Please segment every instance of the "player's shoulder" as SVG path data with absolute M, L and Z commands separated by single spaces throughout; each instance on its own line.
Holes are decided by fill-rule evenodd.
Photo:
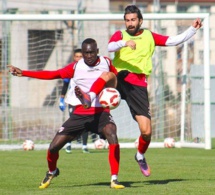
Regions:
M 102 57 L 105 59 L 110 60 L 110 58 L 106 56 L 99 56 Z
M 108 65 L 111 65 L 111 59 L 109 57 L 105 56 L 99 56 L 100 60 L 103 59 L 107 62 Z
M 106 60 L 107 60 L 111 62 L 111 59 L 110 58 L 106 56 L 101 56 Z
M 117 30 L 114 34 L 114 36 L 121 37 L 123 36 L 123 32 L 127 30 Z
M 65 66 L 65 67 L 69 67 L 74 66 L 77 62 L 78 61 L 74 61 L 70 63 Z

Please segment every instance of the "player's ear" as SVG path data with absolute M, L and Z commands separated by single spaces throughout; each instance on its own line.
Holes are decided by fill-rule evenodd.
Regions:
M 97 50 L 97 55 L 99 52 L 99 47 Z
M 140 27 L 142 25 L 143 21 L 143 19 L 140 19 Z

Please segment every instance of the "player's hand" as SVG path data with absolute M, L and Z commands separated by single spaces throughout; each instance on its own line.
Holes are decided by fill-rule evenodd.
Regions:
M 60 99 L 59 107 L 61 111 L 64 111 L 66 107 L 64 100 L 64 98 L 62 96 Z
M 198 17 L 197 19 L 193 21 L 192 26 L 197 29 L 201 28 L 202 27 L 202 23 L 200 19 Z
M 126 42 L 126 46 L 132 48 L 130 49 L 134 50 L 136 49 L 136 45 L 135 41 L 131 40 L 130 40 Z
M 12 65 L 8 65 L 9 69 L 9 72 L 14 76 L 16 76 L 21 77 L 22 75 L 22 70 Z

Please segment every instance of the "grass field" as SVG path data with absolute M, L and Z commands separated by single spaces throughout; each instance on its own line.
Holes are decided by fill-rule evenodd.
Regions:
M 148 178 L 144 177 L 140 172 L 138 165 L 134 160 L 135 149 L 121 149 L 121 164 L 120 168 L 119 181 L 127 187 L 121 190 L 109 189 L 110 177 L 107 150 L 91 150 L 91 154 L 83 154 L 80 149 L 73 150 L 72 154 L 67 154 L 62 149 L 60 152 L 60 158 L 58 162 L 58 166 L 61 172 L 59 176 L 53 179 L 49 188 L 41 190 L 38 187 L 47 170 L 46 157 L 46 151 L 0 151 L 0 195 L 44 195 L 48 194 L 53 195 L 65 195 L 69 194 L 80 195 L 84 194 L 88 195 L 100 194 L 104 195 L 115 194 L 121 194 L 136 195 L 140 194 L 149 195 L 215 195 L 215 150 L 193 149 L 149 149 L 146 156 L 152 171 L 152 175 Z

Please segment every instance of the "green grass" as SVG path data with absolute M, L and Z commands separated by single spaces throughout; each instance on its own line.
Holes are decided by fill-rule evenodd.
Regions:
M 83 154 L 80 149 L 73 150 L 71 154 L 66 154 L 64 150 L 60 151 L 60 157 L 58 163 L 61 172 L 58 177 L 53 179 L 49 188 L 41 190 L 38 187 L 47 170 L 46 157 L 46 151 L 0 151 L 0 195 L 38 195 L 36 194 L 44 195 L 65 195 L 69 194 L 80 195 L 84 194 L 89 195 L 99 194 L 106 195 L 114 194 L 143 195 L 198 195 L 202 194 L 209 195 L 215 194 L 215 150 L 193 149 L 178 149 L 149 149 L 146 154 L 147 160 L 150 165 L 153 174 L 148 178 L 144 177 L 140 172 L 138 165 L 134 160 L 135 149 L 121 149 L 121 164 L 120 168 L 119 181 L 127 187 L 122 190 L 109 189 L 110 179 L 110 174 L 108 160 L 108 150 L 91 150 L 91 154 Z

